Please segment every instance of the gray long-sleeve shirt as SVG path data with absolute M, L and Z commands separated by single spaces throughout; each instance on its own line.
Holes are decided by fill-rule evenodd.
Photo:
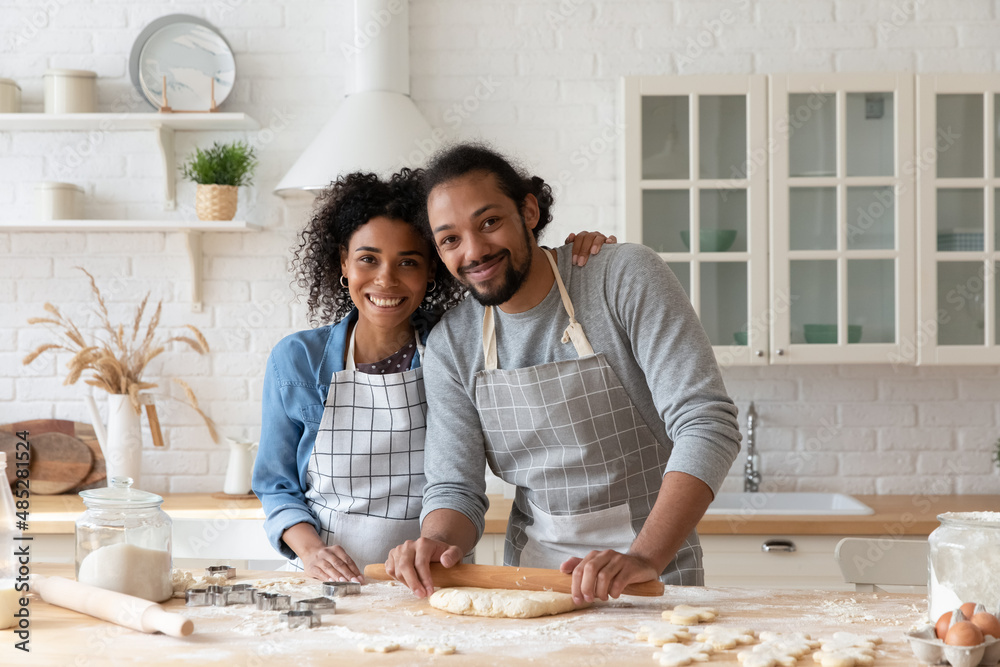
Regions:
M 639 244 L 606 245 L 582 267 L 571 266 L 571 246 L 558 248 L 559 270 L 575 308 L 575 314 L 596 353 L 603 353 L 654 436 L 670 453 L 667 471 L 682 471 L 702 480 L 716 493 L 738 453 L 740 438 L 735 406 L 727 394 L 710 343 L 681 285 L 656 253 Z M 445 315 L 428 337 L 424 373 L 428 410 L 425 458 L 425 480 L 422 517 L 439 508 L 458 510 L 472 521 L 481 537 L 488 503 L 485 493 L 486 444 L 475 404 L 475 374 L 483 369 L 482 326 L 484 307 L 471 298 Z M 568 321 L 556 284 L 542 302 L 524 313 L 508 314 L 495 308 L 499 368 L 512 369 L 577 358 L 573 344 L 560 342 Z

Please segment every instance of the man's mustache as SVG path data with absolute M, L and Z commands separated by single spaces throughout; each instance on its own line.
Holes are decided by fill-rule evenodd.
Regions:
M 458 272 L 461 275 L 465 275 L 467 271 L 471 271 L 480 266 L 488 263 L 502 257 L 510 255 L 510 251 L 505 249 L 464 266 L 459 267 Z

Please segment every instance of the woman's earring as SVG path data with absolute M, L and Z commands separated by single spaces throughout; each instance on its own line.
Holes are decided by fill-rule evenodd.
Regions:
M 348 283 L 346 277 L 347 276 L 341 275 L 340 279 L 340 283 L 343 288 L 348 289 Z
M 437 286 L 436 281 L 437 280 L 433 279 L 428 283 L 427 292 L 427 294 L 431 294 L 435 291 Z

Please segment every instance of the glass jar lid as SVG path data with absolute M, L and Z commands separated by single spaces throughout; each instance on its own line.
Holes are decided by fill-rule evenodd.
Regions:
M 156 494 L 132 488 L 133 481 L 132 477 L 113 477 L 109 487 L 85 490 L 78 493 L 88 507 L 94 506 L 104 508 L 142 508 L 159 506 L 163 502 L 163 498 Z
M 1000 512 L 992 511 L 976 511 L 972 512 L 954 512 L 942 513 L 936 517 L 942 524 L 955 525 L 960 525 L 965 527 L 984 528 L 1000 528 Z

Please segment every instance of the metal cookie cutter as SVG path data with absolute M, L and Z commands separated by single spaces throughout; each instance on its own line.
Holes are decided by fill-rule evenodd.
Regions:
M 350 595 L 358 595 L 361 591 L 361 585 L 356 582 L 331 582 L 323 582 L 323 592 L 325 596 L 335 598 Z
M 291 610 L 291 600 L 290 596 L 273 593 L 262 593 L 258 592 L 256 595 L 256 608 L 259 610 Z
M 294 603 L 295 610 L 300 611 L 308 610 L 313 612 L 314 614 L 321 615 L 325 613 L 335 613 L 336 603 L 333 599 L 326 597 L 319 597 L 309 599 L 299 600 Z
M 208 576 L 223 576 L 227 579 L 235 578 L 236 574 L 236 570 L 234 567 L 222 565 L 210 566 L 205 569 Z
M 309 610 L 292 610 L 281 613 L 280 618 L 286 622 L 289 628 L 304 627 L 310 628 L 320 626 L 322 623 L 320 617 Z
M 227 587 L 216 585 L 210 585 L 205 589 L 209 597 L 209 604 L 216 606 L 226 606 L 227 603 L 226 598 L 226 591 Z
M 253 604 L 255 601 L 256 589 L 249 584 L 236 584 L 224 587 L 225 605 L 236 604 Z
M 207 589 L 201 588 L 203 589 L 190 589 L 185 592 L 186 606 L 211 606 L 214 601 L 214 594 L 209 593 Z

